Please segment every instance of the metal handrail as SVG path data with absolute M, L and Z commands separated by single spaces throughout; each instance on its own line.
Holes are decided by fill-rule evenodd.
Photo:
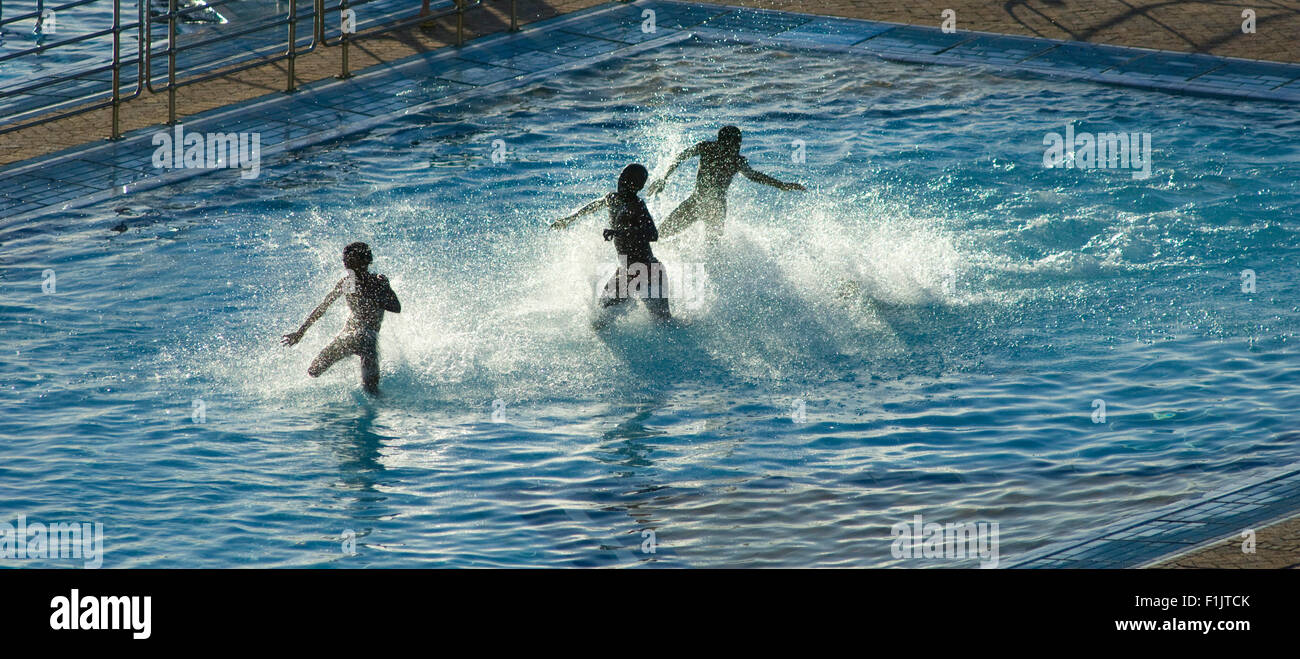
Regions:
M 376 37 L 392 30 L 411 25 L 423 23 L 453 15 L 457 16 L 456 38 L 455 47 L 461 47 L 464 43 L 464 13 L 467 9 L 484 5 L 487 0 L 454 0 L 455 6 L 444 11 L 393 21 L 355 33 L 342 32 L 338 38 L 332 41 L 323 35 L 323 20 L 320 27 L 323 46 L 329 47 L 342 46 L 341 57 L 341 72 L 338 78 L 348 78 L 352 75 L 348 65 L 349 44 L 354 41 Z M 517 0 L 508 0 L 510 9 L 510 32 L 518 31 Z M 342 16 L 342 12 L 352 6 L 347 0 L 340 0 L 340 4 L 332 8 L 323 8 L 323 13 L 333 11 Z
M 152 47 L 152 16 L 146 19 L 149 28 L 145 32 L 150 45 L 146 71 L 146 86 L 151 93 L 160 93 L 166 90 L 169 94 L 169 123 L 175 123 L 174 88 L 203 82 L 260 66 L 289 59 L 290 81 L 286 91 L 294 92 L 292 61 L 300 54 L 310 53 L 316 49 L 317 44 L 314 39 L 305 49 L 298 48 L 296 43 L 297 5 L 298 0 L 289 0 L 289 14 L 272 21 L 262 23 L 214 38 L 178 46 L 175 37 L 176 18 L 185 12 L 176 10 L 176 0 L 169 0 L 169 11 L 157 17 L 168 21 L 168 44 L 165 50 L 154 51 Z M 178 53 L 217 43 L 280 26 L 288 26 L 288 35 L 284 52 L 270 57 L 258 57 L 254 61 L 220 70 L 206 75 L 191 77 L 179 82 L 175 81 L 175 57 Z M 155 53 L 165 55 L 168 61 L 168 83 L 157 89 L 153 84 L 152 60 Z
M 0 90 L 0 98 L 8 96 L 18 96 L 51 84 L 98 73 L 109 71 L 114 68 L 114 64 L 110 63 L 93 68 L 76 70 L 75 75 L 68 75 L 60 77 L 52 77 L 24 87 Z M 118 66 L 128 66 L 143 58 L 137 55 L 137 57 L 119 61 Z M 123 26 L 123 31 L 134 26 Z M 104 34 L 113 33 L 111 29 Z
M 463 12 L 468 8 L 481 5 L 484 0 L 455 0 L 455 7 L 446 10 L 385 23 L 361 32 L 351 33 L 343 31 L 333 44 L 325 37 L 322 42 L 326 47 L 341 46 L 341 72 L 338 78 L 348 78 L 352 76 L 348 64 L 350 43 L 358 40 L 375 37 L 396 29 L 426 22 L 453 15 L 457 15 L 457 47 L 463 45 Z M 342 22 L 342 12 L 351 7 L 347 0 L 341 0 L 339 6 L 332 9 L 338 12 Z M 324 37 L 323 19 L 320 36 Z M 331 10 L 323 7 L 323 13 Z
M 5 19 L 0 14 L 0 27 L 6 24 L 20 21 L 41 16 L 47 9 L 56 12 L 99 1 L 100 0 L 76 0 L 72 2 L 52 7 L 46 7 L 42 0 L 37 0 L 36 6 L 36 10 L 32 12 Z
M 122 97 L 120 87 L 120 71 L 123 65 L 120 50 L 120 36 L 122 31 L 134 27 L 139 32 L 145 23 L 146 2 L 142 0 L 137 7 L 138 21 L 131 25 L 123 26 L 121 22 L 121 0 L 113 0 L 113 27 L 96 35 L 100 37 L 110 33 L 114 36 L 113 60 L 110 65 L 76 73 L 8 92 L 4 95 L 15 95 L 59 81 L 64 81 L 89 74 L 111 70 L 113 74 L 110 100 L 100 102 L 6 127 L 0 127 L 0 134 L 46 123 L 109 107 L 113 109 L 112 116 L 111 139 L 120 139 L 120 103 L 138 97 L 144 92 L 141 82 L 146 54 L 143 49 L 144 40 L 137 35 L 137 53 L 134 61 L 137 66 L 137 77 L 135 89 L 130 95 Z M 36 12 L 0 21 L 0 25 L 41 15 L 45 9 L 39 4 Z M 90 3 L 86 0 L 59 6 L 66 9 Z M 53 45 L 78 42 L 85 39 L 63 40 Z M 28 51 L 39 52 L 47 48 L 39 47 Z
M 113 32 L 114 28 L 107 28 L 102 30 L 50 43 L 39 44 L 33 47 L 0 56 L 0 61 L 4 61 L 22 56 L 36 54 L 59 47 L 108 35 Z M 83 0 L 79 3 L 74 3 L 76 5 L 99 1 L 97 0 Z M 133 25 L 120 26 L 124 29 L 139 26 Z M 19 19 L 14 19 L 6 22 L 14 22 Z
M 146 89 L 151 93 L 168 92 L 168 124 L 175 124 L 177 116 L 176 92 L 178 88 L 211 80 L 268 64 L 287 60 L 286 94 L 296 91 L 295 59 L 300 56 L 314 51 L 319 47 L 341 47 L 341 78 L 352 76 L 348 66 L 350 42 L 372 38 L 399 28 L 456 15 L 456 45 L 464 45 L 464 13 L 467 9 L 484 5 L 486 0 L 454 0 L 455 6 L 446 10 L 383 23 L 360 32 L 344 31 L 333 41 L 325 36 L 325 16 L 333 11 L 342 20 L 343 12 L 368 2 L 341 0 L 337 6 L 327 8 L 324 0 L 311 0 L 312 36 L 306 47 L 298 47 L 297 24 L 300 19 L 297 0 L 289 0 L 288 15 L 228 33 L 182 45 L 176 43 L 176 20 L 194 9 L 177 10 L 177 0 L 169 0 L 167 12 L 155 18 L 167 21 L 167 48 L 154 51 L 152 36 L 155 19 L 148 7 L 148 0 L 138 0 L 137 21 L 126 25 L 121 24 L 121 0 L 113 0 L 113 27 L 108 29 L 0 56 L 0 62 L 111 34 L 113 38 L 113 63 L 59 76 L 51 76 L 37 83 L 1 92 L 0 96 L 15 96 L 52 84 L 107 71 L 112 71 L 111 99 L 0 128 L 0 134 L 47 123 L 108 107 L 112 108 L 111 140 L 120 139 L 120 104 L 140 96 Z M 253 61 L 177 81 L 176 54 L 282 26 L 288 27 L 284 51 L 272 56 L 258 56 Z M 135 57 L 123 60 L 120 50 L 121 33 L 134 29 L 138 33 Z M 120 88 L 122 67 L 133 64 L 137 67 L 135 89 L 124 97 Z M 153 59 L 156 55 L 167 57 L 167 82 L 157 87 L 153 84 Z M 35 12 L 7 18 L 0 17 L 0 26 L 42 15 L 46 8 L 40 0 Z M 510 31 L 518 31 L 517 1 L 510 0 Z M 99 0 L 77 0 L 50 8 L 57 11 L 93 3 Z M 216 0 L 206 6 L 215 8 L 233 0 Z

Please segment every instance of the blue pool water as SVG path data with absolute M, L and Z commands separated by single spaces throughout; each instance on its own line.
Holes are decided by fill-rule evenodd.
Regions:
M 999 521 L 1002 559 L 1300 460 L 1293 415 L 1300 403 L 1296 354 L 1300 125 L 1291 106 L 1246 103 L 748 46 L 684 42 L 496 95 L 411 115 L 362 137 L 269 160 L 252 182 L 225 171 L 0 232 L 0 520 L 103 522 L 107 567 L 392 566 L 969 566 L 974 562 L 894 559 L 889 528 L 918 514 L 933 522 Z M 746 129 L 745 152 L 756 169 L 810 185 L 806 196 L 736 181 L 724 245 L 711 252 L 695 230 L 654 248 L 671 272 L 707 272 L 705 294 L 676 310 L 690 325 L 665 333 L 636 312 L 603 338 L 588 329 L 592 279 L 611 255 L 595 220 L 558 234 L 545 224 L 609 189 L 619 168 L 636 159 L 661 172 L 673 154 L 728 122 Z M 342 274 L 339 252 L 351 240 L 369 241 L 405 306 L 381 332 L 384 398 L 361 395 L 355 359 L 312 381 L 304 370 L 345 319 L 336 307 L 293 349 L 278 346 Z M 1073 122 L 1077 131 L 1151 133 L 1153 176 L 1135 180 L 1127 170 L 1043 169 L 1044 136 Z M 650 208 L 660 220 L 688 193 L 695 167 L 688 163 Z M 640 551 L 646 529 L 655 530 L 657 553 Z M 1242 270 L 1256 272 L 1256 292 L 1242 292 Z M 341 550 L 345 531 L 356 532 L 356 555 Z M 1106 422 L 1093 423 L 1094 399 L 1105 400 Z M 54 292 L 42 292 L 46 269 L 56 273 Z

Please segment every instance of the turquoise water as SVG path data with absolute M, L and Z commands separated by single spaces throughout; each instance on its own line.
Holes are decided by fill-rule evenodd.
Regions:
M 267 160 L 255 181 L 226 171 L 0 231 L 0 520 L 103 522 L 107 567 L 686 566 L 972 566 L 974 562 L 894 559 L 889 528 L 918 514 L 933 522 L 999 521 L 1002 559 L 1300 460 L 1293 415 L 1300 403 L 1296 354 L 1300 124 L 1292 107 L 1208 99 L 842 56 L 690 42 L 404 118 L 362 137 Z M 620 167 L 636 159 L 661 172 L 672 155 L 729 122 L 746 129 L 745 152 L 756 169 L 810 186 L 806 196 L 736 180 L 724 245 L 709 251 L 696 229 L 654 248 L 671 272 L 707 272 L 704 294 L 676 309 L 689 326 L 665 333 L 634 312 L 604 338 L 589 331 L 593 279 L 612 256 L 595 220 L 558 234 L 545 224 L 610 188 Z M 311 381 L 305 368 L 345 320 L 336 307 L 291 350 L 278 345 L 341 276 L 340 251 L 351 240 L 368 240 L 405 307 L 381 332 L 383 398 L 364 397 L 354 359 Z M 1076 131 L 1151 133 L 1153 176 L 1137 181 L 1125 170 L 1043 169 L 1043 137 L 1073 121 Z M 660 219 L 689 192 L 695 166 L 687 164 L 649 208 Z M 1106 401 L 1106 422 L 1093 423 L 1094 399 Z M 1256 272 L 1256 292 L 1242 292 L 1244 269 Z M 345 531 L 356 532 L 356 555 L 342 551 Z M 60 561 L 0 560 L 0 565 L 55 565 Z M 43 293 L 45 270 L 55 271 L 56 290 Z M 652 528 L 658 551 L 640 550 Z

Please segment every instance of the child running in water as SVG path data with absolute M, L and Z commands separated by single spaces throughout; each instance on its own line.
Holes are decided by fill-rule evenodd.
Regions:
M 377 340 L 385 311 L 400 313 L 401 305 L 385 276 L 369 272 L 368 268 L 374 259 L 367 243 L 355 242 L 346 246 L 343 253 L 343 264 L 350 272 L 332 290 L 297 331 L 283 336 L 284 346 L 292 346 L 298 343 L 308 328 L 314 324 L 340 296 L 344 296 L 352 313 L 342 331 L 313 361 L 308 370 L 310 377 L 317 377 L 342 358 L 357 354 L 361 359 L 363 385 L 367 393 L 377 396 L 379 376 Z
M 752 169 L 746 158 L 740 155 L 741 130 L 734 126 L 725 126 L 719 130 L 717 140 L 697 143 L 677 156 L 663 176 L 649 185 L 647 194 L 652 196 L 663 190 L 667 178 L 685 161 L 696 156 L 700 158 L 695 189 L 687 199 L 671 212 L 660 228 L 662 237 L 667 238 L 684 230 L 699 220 L 704 220 L 706 228 L 706 240 L 713 245 L 721 241 L 727 209 L 727 192 L 735 175 L 739 173 L 753 181 L 785 191 L 807 191 L 803 184 L 784 182 Z
M 601 312 L 593 321 L 593 326 L 597 331 L 605 328 L 626 303 L 640 299 L 656 322 L 669 325 L 673 320 L 669 310 L 667 278 L 661 263 L 653 255 L 650 243 L 658 240 L 659 235 L 654 222 L 644 202 L 638 195 L 648 179 L 646 167 L 634 163 L 624 168 L 619 177 L 617 190 L 588 204 L 573 214 L 552 223 L 551 229 L 562 229 L 580 217 L 606 206 L 609 210 L 610 226 L 602 234 L 606 241 L 613 240 L 619 259 L 619 267 L 603 288 L 601 296 Z

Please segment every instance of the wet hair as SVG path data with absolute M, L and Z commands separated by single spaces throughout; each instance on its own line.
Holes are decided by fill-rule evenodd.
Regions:
M 343 251 L 343 262 L 346 268 L 353 270 L 364 270 L 372 263 L 373 257 L 369 246 L 363 242 L 353 242 L 345 247 Z
M 633 163 L 625 167 L 620 174 L 618 182 L 618 191 L 625 192 L 635 193 L 640 191 L 644 186 L 648 178 L 648 172 L 645 167 L 637 163 Z
M 718 132 L 718 141 L 726 143 L 732 143 L 739 144 L 741 141 L 741 132 L 739 128 L 735 126 L 729 125 L 721 128 Z

